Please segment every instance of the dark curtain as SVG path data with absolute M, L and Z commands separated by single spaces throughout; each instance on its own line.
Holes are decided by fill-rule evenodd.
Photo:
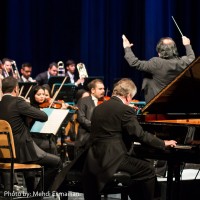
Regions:
M 161 37 L 170 36 L 176 41 L 180 56 L 186 53 L 182 43 L 181 36 L 173 21 L 171 16 L 174 16 L 183 34 L 190 39 L 197 58 L 200 50 L 200 30 L 198 14 L 200 5 L 200 1 L 178 0 L 168 0 L 164 1 L 160 0 L 10 0 L 0 2 L 1 9 L 0 16 L 1 31 L 0 32 L 0 59 L 7 57 L 15 60 L 19 69 L 23 62 L 30 62 L 33 67 L 33 77 L 43 71 L 47 70 L 49 63 L 55 61 L 55 62 L 62 61 L 65 63 L 68 59 L 74 59 L 76 63 L 81 62 L 85 63 L 89 76 L 104 76 L 105 87 L 111 90 L 115 79 L 126 77 L 133 79 L 138 87 L 138 92 L 136 97 L 142 101 L 143 97 L 140 92 L 143 73 L 129 67 L 124 58 L 121 35 L 125 34 L 134 45 L 132 49 L 139 59 L 149 59 L 154 56 L 157 56 L 156 49 L 156 44 Z

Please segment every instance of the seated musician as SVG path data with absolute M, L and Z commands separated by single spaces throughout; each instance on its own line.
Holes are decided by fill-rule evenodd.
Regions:
M 14 75 L 14 73 L 12 67 L 12 60 L 8 58 L 4 58 L 3 60 L 2 58 L 2 75 L 4 78 L 10 76 L 12 76 L 16 78 Z
M 52 134 L 47 134 L 33 133 L 31 134 L 33 139 L 39 147 L 47 152 L 57 155 L 58 154 L 57 149 L 56 142 L 57 144 L 57 136 Z M 35 107 L 39 109 L 40 108 L 43 106 L 43 107 L 47 107 L 50 105 L 49 98 L 50 94 L 48 93 L 48 89 L 42 86 L 37 86 L 39 85 L 35 86 L 34 86 L 30 95 L 30 104 Z M 30 124 L 29 122 L 30 130 L 34 123 L 33 119 Z M 45 106 L 45 101 L 47 103 Z M 48 98 L 47 102 L 46 101 Z M 46 93 L 46 96 L 45 95 Z M 46 97 L 47 96 L 47 98 Z
M 150 162 L 142 158 L 138 158 L 134 155 L 130 155 L 129 148 L 132 142 L 136 141 L 159 149 L 164 150 L 166 146 L 176 147 L 176 141 L 172 140 L 162 140 L 150 133 L 143 130 L 137 120 L 136 113 L 134 109 L 128 106 L 135 94 L 137 89 L 134 83 L 130 79 L 124 78 L 115 84 L 111 99 L 94 108 L 91 123 L 91 130 L 90 145 L 85 162 L 83 173 L 83 179 L 84 196 L 86 200 L 99 200 L 98 194 L 103 189 L 105 185 L 116 172 L 121 171 L 127 172 L 131 175 L 132 181 L 130 183 L 128 192 L 130 199 L 135 200 L 135 199 L 144 200 L 154 200 L 154 189 L 156 177 L 154 169 Z M 94 92 L 95 89 L 91 90 Z
M 31 77 L 32 69 L 32 65 L 29 63 L 23 63 L 20 71 L 21 73 L 21 75 L 19 81 L 22 82 L 37 82 Z
M 83 87 L 80 86 L 84 83 L 84 78 L 78 78 L 77 72 L 76 69 L 76 65 L 74 60 L 67 60 L 66 65 L 66 76 L 69 76 L 70 80 L 70 83 L 72 83 L 76 85 L 79 89 Z
M 77 112 L 77 120 L 79 123 L 79 127 L 77 137 L 76 145 L 77 151 L 78 151 L 84 148 L 89 138 L 91 130 L 90 131 L 91 125 L 91 119 L 93 112 L 94 108 L 97 106 L 98 102 L 98 100 L 103 98 L 105 93 L 103 81 L 99 79 L 95 79 L 89 83 L 88 86 L 88 87 L 90 91 L 90 96 L 84 97 L 85 98 L 80 98 L 77 103 L 77 107 L 79 108 Z
M 57 63 L 53 62 L 51 63 L 50 63 L 47 71 L 42 72 L 37 75 L 35 79 L 38 84 L 40 85 L 47 84 L 50 77 L 53 76 L 57 76 L 58 72 L 58 67 Z
M 11 76 L 3 79 L 2 82 L 2 86 L 3 96 L 0 102 L 0 119 L 8 121 L 11 126 L 13 133 L 16 151 L 17 162 L 22 163 L 34 163 L 38 164 L 43 165 L 45 170 L 44 173 L 44 188 L 46 193 L 50 189 L 54 179 L 62 165 L 61 159 L 57 156 L 46 152 L 39 147 L 34 141 L 31 136 L 29 128 L 26 123 L 26 117 L 31 118 L 38 121 L 45 121 L 49 118 L 44 112 L 32 106 L 28 103 L 22 98 L 18 96 L 19 92 L 19 88 L 17 79 L 16 79 Z M 34 179 L 34 175 L 30 176 L 30 173 L 29 176 L 25 176 L 26 180 L 27 188 L 28 192 L 32 192 L 35 189 L 34 184 L 35 184 Z

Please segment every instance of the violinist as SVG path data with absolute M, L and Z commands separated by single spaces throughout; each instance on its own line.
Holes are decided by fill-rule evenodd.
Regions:
M 39 147 L 47 152 L 57 155 L 58 154 L 57 149 L 56 142 L 57 144 L 57 136 L 56 136 L 52 134 L 48 134 L 32 133 L 32 137 L 35 142 Z M 45 92 L 45 88 L 42 86 L 37 85 L 35 86 L 34 86 L 32 91 L 30 95 L 30 104 L 36 108 L 40 109 L 40 105 L 41 105 L 46 101 Z M 32 121 L 29 121 L 29 124 L 30 130 L 35 121 L 34 120 L 30 120 Z
M 64 102 L 60 100 L 61 101 L 53 101 L 53 104 L 52 102 L 52 98 L 50 96 L 50 91 L 47 84 L 46 86 L 46 84 L 42 86 L 38 86 L 38 85 L 33 88 L 32 93 L 30 98 L 30 102 L 34 107 L 43 108 L 48 108 L 50 106 L 52 108 L 67 109 L 68 105 L 64 103 Z
M 79 153 L 84 149 L 87 142 L 89 138 L 91 130 L 90 131 L 91 125 L 91 119 L 93 112 L 94 108 L 98 105 L 98 100 L 104 97 L 105 92 L 104 85 L 103 81 L 99 79 L 95 79 L 89 83 L 88 86 L 90 92 L 90 96 L 84 97 L 79 99 L 77 103 L 77 107 L 80 109 L 77 112 L 77 119 L 79 123 L 79 127 L 77 137 L 77 141 L 75 142 L 75 146 L 77 150 L 77 153 Z

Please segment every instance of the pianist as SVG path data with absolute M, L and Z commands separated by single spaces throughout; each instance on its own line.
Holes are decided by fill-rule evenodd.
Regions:
M 146 103 L 147 103 L 155 96 L 166 86 L 190 64 L 195 58 L 194 53 L 190 44 L 190 40 L 184 36 L 182 38 L 182 42 L 185 47 L 186 51 L 186 55 L 179 58 L 176 45 L 172 38 L 169 37 L 161 38 L 157 45 L 156 49 L 159 57 L 154 57 L 147 61 L 139 60 L 132 51 L 131 48 L 132 45 L 124 35 L 122 37 L 123 41 L 123 45 L 125 53 L 125 58 L 130 66 L 136 69 L 144 72 L 149 74 L 148 79 L 147 77 L 143 79 L 142 88 L 144 95 Z
M 112 175 L 118 171 L 124 171 L 130 173 L 133 181 L 130 185 L 129 197 L 132 199 L 149 200 L 153 200 L 155 179 L 155 172 L 153 167 L 148 160 L 138 158 L 127 152 L 133 142 L 136 141 L 146 144 L 159 149 L 165 149 L 165 146 L 176 146 L 176 141 L 172 140 L 162 140 L 148 132 L 144 131 L 138 122 L 135 111 L 132 107 L 128 106 L 135 94 L 137 89 L 134 83 L 130 79 L 124 78 L 115 84 L 114 90 L 111 98 L 98 106 L 94 109 L 91 121 L 91 139 L 90 137 L 91 144 L 85 162 L 83 173 L 83 181 L 85 200 L 99 200 L 98 191 L 99 193 L 112 176 Z

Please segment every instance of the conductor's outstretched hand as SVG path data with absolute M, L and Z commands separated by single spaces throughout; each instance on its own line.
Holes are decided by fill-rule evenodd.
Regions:
M 122 37 L 123 41 L 123 46 L 124 48 L 133 46 L 133 44 L 129 42 L 129 41 L 123 33 Z

